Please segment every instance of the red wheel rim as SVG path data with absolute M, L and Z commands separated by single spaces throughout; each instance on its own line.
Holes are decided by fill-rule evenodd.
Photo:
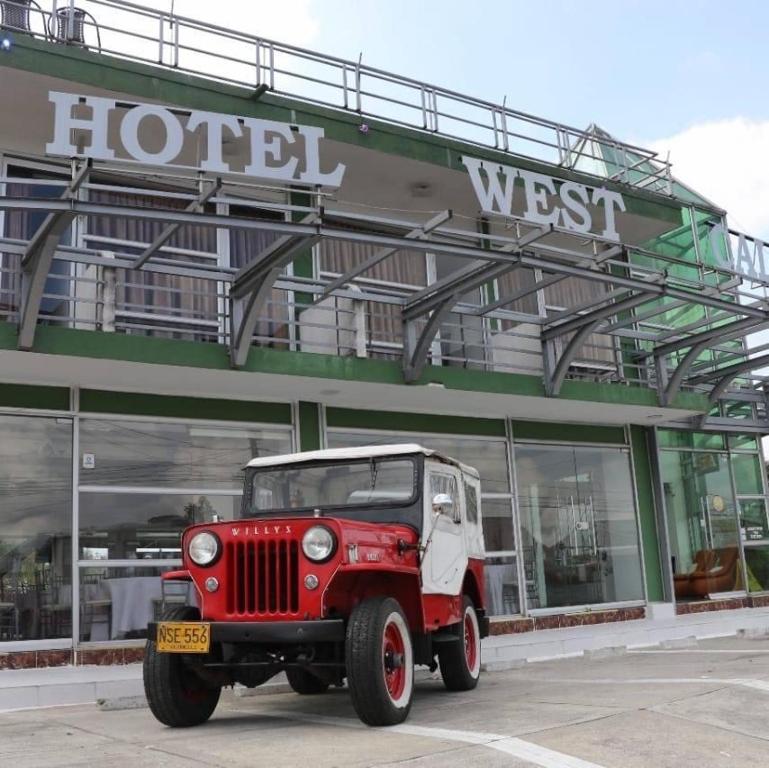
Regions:
M 389 622 L 385 628 L 383 648 L 383 663 L 385 682 L 390 697 L 395 701 L 399 700 L 403 694 L 406 686 L 407 674 L 405 663 L 405 642 L 398 626 L 393 622 Z
M 469 610 L 465 613 L 464 626 L 464 638 L 466 662 L 469 670 L 474 671 L 476 666 L 478 650 L 478 640 L 471 614 Z

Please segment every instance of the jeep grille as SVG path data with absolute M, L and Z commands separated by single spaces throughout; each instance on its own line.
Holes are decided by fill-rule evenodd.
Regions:
M 266 541 L 246 541 L 228 542 L 224 550 L 227 561 L 226 606 L 228 613 L 246 615 L 283 614 L 296 614 L 299 609 L 299 546 L 297 541 L 289 539 L 271 539 Z

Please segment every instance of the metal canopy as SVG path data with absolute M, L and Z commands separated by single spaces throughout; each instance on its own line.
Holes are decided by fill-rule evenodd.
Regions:
M 182 225 L 179 223 L 172 223 L 165 228 L 137 259 L 135 267 L 137 269 L 141 268 L 178 230 Z M 207 184 L 201 179 L 200 186 L 201 187 L 199 196 L 188 204 L 185 210 L 188 212 L 197 212 L 203 210 L 205 205 L 222 187 L 222 179 L 218 177 L 215 181 Z
M 285 219 L 260 217 L 256 206 L 253 218 L 206 211 L 206 204 L 216 195 L 217 202 L 243 205 L 243 195 L 228 196 L 227 183 L 200 181 L 197 190 L 188 194 L 186 209 L 145 208 L 77 200 L 76 190 L 88 179 L 90 165 L 79 168 L 59 199 L 8 197 L 0 199 L 0 210 L 47 212 L 46 220 L 28 242 L 4 240 L 3 250 L 23 251 L 21 308 L 19 315 L 19 348 L 32 349 L 45 282 L 54 257 L 84 264 L 106 263 L 97 251 L 61 245 L 60 238 L 75 217 L 113 217 L 164 222 L 165 228 L 136 258 L 136 246 L 111 254 L 111 266 L 208 277 L 225 285 L 229 298 L 228 335 L 231 363 L 235 368 L 245 365 L 257 325 L 274 290 L 310 293 L 314 305 L 331 296 L 400 306 L 404 325 L 403 371 L 407 382 L 419 380 L 442 327 L 454 314 L 509 321 L 513 331 L 520 322 L 535 330 L 541 349 L 546 394 L 557 397 L 582 349 L 595 334 L 606 339 L 607 348 L 636 344 L 634 359 L 617 365 L 614 380 L 621 380 L 628 365 L 639 370 L 635 382 L 657 387 L 662 405 L 670 404 L 683 386 L 708 389 L 713 381 L 715 398 L 724 395 L 735 376 L 754 369 L 750 360 L 722 369 L 702 363 L 702 353 L 769 325 L 769 311 L 761 304 L 728 300 L 712 285 L 676 279 L 665 270 L 640 266 L 631 261 L 635 249 L 548 225 L 532 229 L 520 237 L 448 228 L 453 212 L 441 211 L 426 221 L 388 219 L 319 206 L 302 207 L 303 219 L 295 221 L 299 207 L 269 203 L 272 212 L 283 210 Z M 182 262 L 161 249 L 178 228 L 185 225 L 272 233 L 277 239 L 238 271 Z M 420 289 L 376 287 L 374 291 L 361 275 L 403 249 L 461 258 L 466 264 L 449 275 Z M 285 266 L 323 240 L 365 244 L 378 249 L 346 272 L 329 280 L 286 276 Z M 595 298 L 583 299 L 548 316 L 515 312 L 505 306 L 571 277 L 596 285 Z M 469 299 L 467 294 L 520 267 L 537 273 L 533 284 L 479 301 Z M 705 323 L 720 325 L 703 329 L 700 321 L 683 328 L 641 323 L 675 309 L 701 305 L 716 311 L 705 314 Z M 686 352 L 671 369 L 668 363 L 678 352 Z
M 21 296 L 19 330 L 17 344 L 20 350 L 31 350 L 34 344 L 35 333 L 46 283 L 56 250 L 62 237 L 76 217 L 76 213 L 66 205 L 73 202 L 78 190 L 86 180 L 92 169 L 90 160 L 83 163 L 79 168 L 73 164 L 73 178 L 60 197 L 61 206 L 58 210 L 50 212 L 36 231 L 27 245 L 21 259 Z

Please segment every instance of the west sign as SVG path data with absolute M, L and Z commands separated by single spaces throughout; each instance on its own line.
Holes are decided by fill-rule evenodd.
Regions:
M 185 111 L 147 103 L 124 104 L 113 99 L 51 91 L 48 98 L 55 108 L 53 140 L 45 146 L 47 154 L 86 157 L 106 161 L 120 159 L 148 165 L 180 167 L 219 173 L 234 173 L 269 181 L 293 182 L 335 188 L 341 185 L 346 166 L 341 163 L 331 170 L 321 171 L 320 142 L 324 135 L 322 128 L 196 110 Z M 223 158 L 225 142 L 242 139 L 249 151 L 243 169 L 235 169 Z M 178 160 L 190 138 L 201 142 L 201 159 L 196 165 L 185 165 Z M 112 142 L 119 136 L 123 152 L 119 158 L 111 141 L 110 126 L 114 127 Z M 73 130 L 86 135 L 88 141 L 79 140 L 77 147 L 73 142 Z
M 622 195 L 602 187 L 591 188 L 577 182 L 567 181 L 531 171 L 464 156 L 462 162 L 468 170 L 473 188 L 483 211 L 489 213 L 520 217 L 529 222 L 559 226 L 578 233 L 595 234 L 608 240 L 620 242 L 620 237 L 616 228 L 616 211 L 625 212 L 626 208 Z M 603 212 L 603 229 L 596 227 L 589 205 Z

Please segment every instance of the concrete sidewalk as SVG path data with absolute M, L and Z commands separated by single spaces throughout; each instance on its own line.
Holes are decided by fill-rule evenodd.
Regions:
M 157 722 L 146 707 L 114 712 L 88 705 L 0 714 L 0 765 L 16 768 L 251 768 L 265 766 L 329 768 L 600 768 L 734 768 L 766 766 L 769 740 L 769 640 L 744 636 L 701 641 L 696 647 L 645 650 L 542 662 L 483 676 L 475 691 L 448 693 L 439 680 L 423 680 L 417 684 L 409 720 L 392 728 L 369 728 L 357 720 L 348 691 L 334 689 L 315 697 L 276 692 L 244 699 L 226 691 L 211 720 L 198 728 L 169 729 Z
M 638 620 L 488 637 L 483 643 L 483 664 L 486 671 L 504 671 L 528 662 L 575 656 L 609 653 L 618 649 L 635 649 L 663 644 L 692 643 L 699 639 L 734 636 L 740 633 L 759 636 L 769 634 L 769 609 L 749 609 L 692 614 L 675 616 L 667 605 L 660 608 L 653 604 L 648 607 L 649 618 Z M 34 708 L 92 703 L 100 699 L 126 699 L 144 696 L 141 664 L 130 665 L 61 667 L 0 671 L 0 712 Z M 259 695 L 284 692 L 289 689 L 282 674 L 255 691 Z

